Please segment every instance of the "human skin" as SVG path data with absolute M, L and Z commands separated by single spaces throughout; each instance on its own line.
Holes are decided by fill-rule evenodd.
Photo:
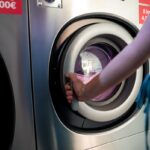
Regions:
M 68 79 L 69 77 L 73 84 L 73 88 L 68 84 L 65 85 L 66 95 L 67 100 L 70 104 L 73 99 L 74 95 L 80 101 L 84 101 L 89 100 L 93 98 L 102 93 L 109 88 L 120 83 L 120 82 L 124 80 L 137 70 L 136 69 L 144 63 L 150 56 L 150 14 L 139 32 L 133 41 L 133 42 L 126 46 L 109 64 L 105 67 L 101 73 L 94 77 L 91 81 L 86 84 L 83 84 L 83 82 L 77 78 L 76 74 L 74 73 L 68 73 L 66 76 Z

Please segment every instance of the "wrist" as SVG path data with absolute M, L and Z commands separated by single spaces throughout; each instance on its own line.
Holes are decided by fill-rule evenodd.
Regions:
M 82 93 L 83 91 L 83 97 L 85 100 L 85 101 L 89 100 L 89 98 L 87 94 L 87 87 L 88 86 L 84 85 L 83 89 Z
M 88 95 L 87 97 L 86 85 L 83 85 L 80 90 L 78 94 L 78 97 L 79 101 L 85 101 L 89 100 Z

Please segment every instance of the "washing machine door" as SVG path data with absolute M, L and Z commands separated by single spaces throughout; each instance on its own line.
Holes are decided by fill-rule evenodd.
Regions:
M 65 97 L 65 93 L 64 86 L 66 82 L 65 80 L 65 76 L 68 72 L 72 72 L 76 73 L 78 78 L 82 80 L 84 83 L 88 83 L 93 77 L 100 73 L 115 56 L 127 45 L 131 43 L 134 37 L 125 27 L 118 23 L 114 21 L 105 19 L 94 18 L 77 21 L 80 23 L 73 23 L 59 35 L 56 43 L 54 43 L 54 47 L 51 58 L 50 65 L 50 89 L 54 106 L 59 117 L 72 127 L 87 128 L 102 128 L 109 127 L 115 125 L 121 121 L 131 116 L 136 109 L 135 104 L 135 100 L 142 82 L 143 78 L 143 66 L 142 66 L 126 80 L 120 84 L 112 87 L 103 93 L 92 99 L 88 101 L 84 102 L 79 101 L 76 99 L 74 99 L 71 105 L 67 104 Z
M 86 84 L 92 77 L 101 72 L 104 67 L 111 61 L 115 55 L 115 50 L 119 52 L 119 48 L 118 48 L 116 43 L 110 40 L 110 36 L 113 40 L 113 37 L 119 40 L 121 39 L 123 43 L 129 44 L 134 38 L 123 28 L 117 24 L 113 23 L 102 23 L 98 24 L 94 24 L 87 27 L 78 34 L 73 40 L 69 46 L 64 58 L 63 67 L 63 76 L 69 72 L 74 72 L 78 74 L 77 76 Z M 81 102 L 74 100 L 72 104 L 72 109 L 76 111 L 85 117 L 91 120 L 98 121 L 109 121 L 119 117 L 125 113 L 133 104 L 138 93 L 140 86 L 142 82 L 143 71 L 141 66 L 136 72 L 135 80 L 135 84 L 133 85 L 132 92 L 128 96 L 128 98 L 113 108 L 112 107 L 102 110 L 101 109 L 102 106 L 104 108 L 105 105 L 112 105 L 109 103 L 118 103 L 118 99 L 116 102 L 116 99 L 119 95 L 123 89 L 124 83 L 123 81 L 119 87 L 113 87 L 111 88 L 101 95 L 98 96 L 92 100 L 94 102 Z M 86 44 L 90 42 L 90 44 Z M 98 108 L 94 108 L 94 106 Z M 64 82 L 65 85 L 65 79 Z

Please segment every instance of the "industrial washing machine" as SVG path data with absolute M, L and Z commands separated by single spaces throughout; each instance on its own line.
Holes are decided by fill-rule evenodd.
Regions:
M 28 6 L 27 1 L 21 1 L 0 1 L 0 89 L 1 111 L 1 149 L 8 150 L 8 149 L 15 150 L 35 150 L 36 148 L 34 126 L 33 107 L 32 94 L 30 62 L 29 40 L 28 19 Z
M 137 69 L 137 71 L 119 85 L 111 88 L 105 93 L 88 102 L 79 102 L 75 99 L 71 105 L 67 103 L 64 92 L 65 76 L 66 72 L 74 72 L 87 83 L 90 78 L 85 75 L 94 75 L 99 72 L 127 45 L 131 43 L 141 27 L 149 11 L 149 7 L 148 1 L 136 0 L 129 1 L 127 0 L 66 0 L 33 0 L 29 2 L 29 22 L 32 77 L 34 101 L 37 142 L 37 148 L 40 150 L 85 150 L 83 149 L 98 150 L 144 150 L 145 146 L 144 121 L 144 112 L 143 114 L 144 104 L 141 108 L 137 108 L 135 100 L 145 75 L 149 73 L 149 61 Z

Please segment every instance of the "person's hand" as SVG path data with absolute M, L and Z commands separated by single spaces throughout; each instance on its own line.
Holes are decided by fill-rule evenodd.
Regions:
M 78 100 L 80 101 L 84 101 L 86 100 L 85 91 L 85 84 L 79 79 L 78 79 L 76 74 L 74 73 L 68 73 L 66 76 L 66 78 L 69 78 L 72 85 L 69 84 L 71 83 L 66 83 L 65 86 L 66 98 L 69 103 L 71 103 L 74 97 Z

